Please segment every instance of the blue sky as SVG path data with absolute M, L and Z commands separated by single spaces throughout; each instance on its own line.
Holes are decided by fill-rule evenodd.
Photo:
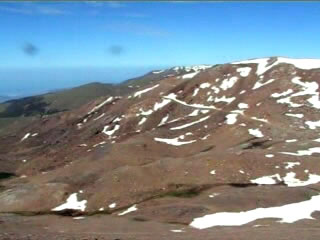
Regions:
M 244 59 L 268 56 L 284 56 L 302 58 L 320 58 L 320 27 L 320 2 L 122 2 L 0 2 L 0 95 L 7 94 L 34 93 L 51 89 L 69 87 L 93 81 L 116 82 L 140 75 L 149 70 L 179 65 L 224 63 Z

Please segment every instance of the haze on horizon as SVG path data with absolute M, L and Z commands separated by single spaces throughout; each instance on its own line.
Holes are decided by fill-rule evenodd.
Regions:
M 320 30 L 317 25 L 320 21 L 320 2 L 151 2 L 0 2 L 0 26 L 1 30 L 0 41 L 0 95 L 22 95 L 35 94 L 50 90 L 71 87 L 91 82 L 118 82 L 141 75 L 151 70 L 183 65 L 225 63 L 245 59 L 269 56 L 284 56 L 296 58 L 320 58 L 320 50 L 317 45 L 320 40 Z

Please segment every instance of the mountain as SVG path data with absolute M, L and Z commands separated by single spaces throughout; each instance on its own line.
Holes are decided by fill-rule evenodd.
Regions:
M 169 227 L 174 226 L 175 231 L 192 235 L 198 229 L 207 233 L 217 233 L 216 226 L 240 226 L 252 233 L 262 225 L 271 226 L 273 234 L 304 226 L 312 227 L 319 226 L 319 221 L 307 220 L 313 217 L 319 220 L 320 202 L 320 166 L 318 162 L 320 155 L 320 100 L 319 96 L 320 72 L 320 60 L 271 57 L 211 66 L 206 65 L 187 67 L 178 67 L 167 70 L 150 73 L 153 81 L 146 80 L 138 83 L 137 79 L 126 82 L 123 86 L 140 86 L 132 91 L 110 94 L 67 111 L 45 116 L 22 128 L 11 129 L 10 135 L 0 138 L 0 171 L 3 175 L 0 196 L 0 212 L 39 214 L 54 213 L 59 215 L 84 216 L 95 221 L 93 215 L 99 214 L 120 224 L 124 221 L 141 226 L 158 223 L 169 232 Z M 282 220 L 282 225 L 273 218 Z
M 0 96 L 0 102 L 3 102 L 9 100 L 10 98 L 6 96 Z
M 140 87 L 142 87 L 149 83 L 153 83 L 167 76 L 176 76 L 186 73 L 185 69 L 182 68 L 178 70 L 169 69 L 164 71 L 153 71 L 143 76 L 128 80 L 119 84 L 105 84 L 96 82 L 69 89 L 65 89 L 35 96 L 26 97 L 18 99 L 6 101 L 0 105 L 0 135 L 10 132 L 12 128 L 22 127 L 27 125 L 44 115 L 49 115 L 61 112 L 68 111 L 81 106 L 99 97 L 108 96 L 121 96 L 129 93 Z
M 7 96 L 0 96 L 0 103 L 13 99 L 15 97 Z

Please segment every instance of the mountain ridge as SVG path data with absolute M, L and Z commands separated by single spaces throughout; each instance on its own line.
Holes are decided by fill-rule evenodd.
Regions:
M 265 58 L 204 67 L 199 67 L 170 76 L 163 72 L 163 76 L 121 96 L 105 96 L 71 110 L 43 117 L 25 127 L 13 129 L 10 137 L 0 137 L 0 171 L 13 176 L 0 182 L 4 189 L 0 194 L 0 211 L 50 213 L 88 216 L 95 214 L 110 214 L 114 217 L 133 218 L 169 224 L 173 222 L 199 229 L 204 229 L 219 226 L 219 216 L 223 213 L 256 213 L 257 209 L 266 209 L 257 217 L 250 218 L 249 223 L 260 220 L 272 225 L 280 224 L 269 218 L 279 218 L 286 222 L 291 223 L 281 209 L 287 209 L 290 204 L 306 205 L 318 201 L 320 182 L 320 168 L 317 162 L 320 152 L 320 91 L 320 61 L 296 60 L 285 58 Z M 308 219 L 318 208 L 305 208 L 311 210 L 294 218 L 294 222 Z M 222 225 L 238 226 L 248 223 L 220 221 Z M 274 214 L 274 208 L 279 209 L 279 214 Z M 15 197 L 15 202 L 7 201 Z
M 106 95 L 110 96 L 123 95 L 128 93 L 151 82 L 157 81 L 168 75 L 177 75 L 182 74 L 187 71 L 184 69 L 178 70 L 173 70 L 173 68 L 162 70 L 160 72 L 155 74 L 156 71 L 151 71 L 142 76 L 130 79 L 117 84 L 94 82 L 89 83 L 68 89 L 61 89 L 57 91 L 51 91 L 47 93 L 10 100 L 0 103 L 0 135 L 10 132 L 11 127 L 10 125 L 14 124 L 14 127 L 24 126 L 32 122 L 35 118 L 56 113 L 70 110 Z

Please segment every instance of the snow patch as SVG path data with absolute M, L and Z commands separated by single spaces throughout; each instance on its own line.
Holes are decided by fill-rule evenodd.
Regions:
M 93 114 L 91 113 L 95 112 L 101 108 L 105 105 L 113 100 L 113 97 L 110 97 L 98 105 L 93 108 L 93 109 L 88 112 L 88 114 Z
M 211 84 L 207 82 L 205 83 L 200 84 L 199 88 L 200 87 L 202 89 L 208 88 L 212 85 Z
M 198 116 L 198 115 L 200 111 L 199 109 L 195 109 L 195 110 L 191 112 L 188 116 Z
M 120 129 L 120 125 L 116 124 L 118 125 L 115 125 L 113 129 L 109 130 L 107 129 L 111 126 L 105 126 L 102 132 L 107 135 L 110 136 L 112 136 L 116 131 Z
M 302 104 L 298 104 L 291 102 L 291 98 L 300 96 L 311 95 L 311 96 L 307 101 L 311 104 L 313 108 L 320 109 L 320 103 L 319 94 L 318 90 L 319 86 L 317 82 L 304 82 L 300 81 L 301 77 L 294 77 L 291 81 L 295 84 L 296 84 L 302 87 L 302 91 L 292 94 L 289 96 L 285 98 L 277 100 L 278 103 L 284 103 L 289 105 L 292 107 L 300 107 L 304 105 Z
M 259 59 L 256 59 L 244 61 L 237 62 L 231 63 L 234 64 L 258 64 L 256 74 L 259 75 L 263 74 L 264 73 L 272 67 L 274 65 L 272 65 L 268 67 L 267 67 L 269 59 L 270 58 L 263 58 Z
M 197 72 L 194 72 L 182 75 L 182 78 L 185 79 L 190 79 L 194 77 L 201 72 L 199 71 L 195 71 Z
M 192 96 L 194 97 L 198 94 L 199 90 L 199 88 L 196 88 L 196 90 L 195 88 Z
M 158 71 L 154 71 L 151 73 L 155 74 L 159 74 L 163 72 L 164 72 L 164 70 L 160 70 Z
M 211 198 L 213 198 L 221 194 L 219 193 L 213 193 L 208 196 Z
M 278 57 L 274 63 L 268 66 L 268 62 L 271 58 L 264 58 L 249 60 L 231 63 L 234 64 L 258 64 L 256 74 L 260 75 L 264 73 L 270 69 L 278 64 L 283 63 L 291 64 L 298 68 L 307 70 L 309 69 L 313 69 L 320 68 L 320 60 L 316 59 L 294 59 L 288 58 Z
M 214 106 L 207 106 L 200 104 L 188 104 L 180 100 L 179 101 L 176 97 L 178 96 L 174 93 L 170 93 L 169 95 L 163 97 L 163 98 L 170 99 L 176 102 L 185 106 L 194 107 L 192 108 L 207 109 L 219 109 Z
M 27 137 L 28 139 L 31 134 L 32 133 L 26 133 L 28 134 L 25 134 L 23 138 L 20 140 L 21 142 L 27 139 Z
M 232 77 L 229 79 L 224 79 L 220 86 L 221 89 L 226 90 L 233 87 L 236 82 L 237 82 L 238 78 L 236 77 Z
M 251 68 L 249 67 L 241 67 L 243 68 L 238 68 L 236 71 L 240 73 L 240 76 L 245 77 L 246 77 L 250 74 L 251 70 Z
M 314 153 L 320 153 L 320 147 L 313 147 L 315 148 L 310 148 L 306 150 L 298 150 L 297 153 L 285 152 L 280 152 L 280 153 L 288 155 L 297 156 L 310 156 Z
M 169 230 L 172 232 L 177 233 L 181 233 L 186 231 L 179 229 L 177 230 Z
M 161 121 L 158 125 L 159 126 L 160 126 L 164 125 L 167 121 L 169 117 L 169 115 L 165 115 L 167 116 L 163 117 Z
M 220 90 L 218 87 L 214 86 L 211 87 L 211 89 L 215 92 L 213 93 L 217 94 L 221 91 Z
M 114 208 L 118 205 L 116 203 L 113 203 L 108 206 L 111 210 L 112 209 Z
M 294 103 L 291 101 L 291 97 L 287 97 L 285 98 L 284 98 L 277 100 L 277 102 L 283 104 L 287 104 L 291 107 L 296 108 L 304 106 L 301 104 Z
M 318 183 L 320 182 L 320 176 L 318 175 L 313 174 L 309 174 L 308 180 L 304 181 L 302 181 L 298 179 L 295 178 L 296 174 L 297 173 L 291 172 L 289 173 L 287 173 L 285 177 L 283 179 L 285 183 L 288 187 L 298 187 L 305 186 Z
M 197 140 L 185 141 L 179 141 L 179 137 L 173 138 L 173 139 L 157 138 L 157 137 L 153 139 L 156 141 L 161 142 L 171 145 L 178 146 L 192 143 L 196 141 Z
M 254 117 L 251 117 L 251 119 L 262 122 L 268 123 L 268 120 L 266 119 Z
M 277 180 L 279 182 L 283 182 L 289 187 L 298 187 L 305 186 L 318 183 L 320 182 L 320 176 L 315 174 L 309 174 L 308 179 L 309 180 L 303 181 L 295 178 L 296 174 L 297 173 L 292 172 L 288 172 L 285 177 L 281 178 L 279 174 L 275 174 L 270 176 L 264 176 L 250 181 L 253 183 L 255 183 L 261 185 L 268 185 L 277 184 Z
M 235 124 L 237 121 L 237 116 L 240 115 L 236 113 L 232 113 L 227 115 L 226 116 L 227 119 L 226 122 L 229 126 L 230 125 Z
M 271 79 L 263 83 L 259 81 L 256 82 L 252 89 L 254 90 L 266 85 L 271 83 L 276 79 Z
M 297 114 L 287 113 L 284 115 L 291 117 L 299 118 L 303 118 L 304 116 L 304 114 Z
M 287 139 L 289 140 L 286 140 L 284 141 L 288 143 L 297 142 L 297 139 Z
M 249 105 L 245 103 L 239 103 L 238 106 L 240 109 L 248 109 L 249 107 Z
M 320 120 L 318 121 L 306 121 L 305 124 L 308 125 L 309 129 L 317 129 L 315 128 L 320 127 Z
M 236 98 L 237 97 L 232 97 L 228 98 L 225 96 L 221 96 L 223 97 L 218 98 L 220 97 L 216 97 L 214 100 L 215 103 L 221 102 L 225 102 L 229 104 L 235 100 Z
M 106 144 L 106 142 L 104 141 L 101 142 L 94 145 L 93 144 L 93 148 L 97 147 L 97 146 Z M 83 146 L 84 146 L 84 145 L 83 144 Z
M 122 212 L 118 214 L 118 216 L 122 216 L 127 214 L 131 212 L 137 211 L 138 210 L 136 206 L 137 205 L 133 205 L 133 206 Z
M 210 135 L 211 134 L 207 134 L 206 136 L 199 138 L 202 140 L 206 140 Z
M 150 91 L 158 87 L 160 85 L 158 84 L 156 85 L 155 85 L 149 88 L 143 89 L 145 90 L 137 91 L 138 92 L 134 93 L 134 97 L 139 97 L 137 96 L 141 97 L 141 95 Z
M 169 129 L 172 130 L 177 130 L 189 127 L 193 125 L 197 124 L 206 120 L 211 117 L 209 116 L 205 116 L 207 117 L 204 117 L 196 121 L 189 123 L 188 123 L 184 125 L 179 126 L 171 128 Z
M 300 162 L 284 162 L 288 165 L 285 166 L 285 169 L 290 169 L 294 167 L 295 166 L 301 165 L 300 164 Z
M 283 97 L 281 96 L 286 96 L 294 92 L 293 91 L 292 89 L 288 89 L 287 91 L 280 93 L 275 93 L 271 94 L 271 97 L 276 98 Z
M 138 125 L 141 125 L 146 122 L 147 118 L 145 117 L 144 117 L 139 121 Z
M 319 142 L 320 142 L 320 138 L 316 139 L 315 139 L 312 141 Z
M 320 68 L 320 60 L 318 59 L 295 59 L 279 57 L 278 60 L 279 63 L 286 63 L 291 64 L 298 68 L 307 70 Z
M 77 197 L 77 193 L 74 193 L 70 195 L 66 201 L 67 202 L 51 210 L 54 211 L 61 211 L 66 209 L 70 209 L 75 210 L 85 211 L 86 206 L 87 202 L 87 200 L 78 201 Z
M 105 117 L 105 113 L 103 113 L 94 119 L 93 120 L 95 121 L 103 117 L 104 115 Z
M 249 134 L 254 136 L 258 138 L 260 138 L 264 137 L 264 136 L 260 130 L 258 129 L 248 129 Z
M 265 176 L 252 180 L 251 179 L 251 183 L 253 183 L 261 185 L 268 185 L 275 184 L 278 182 L 274 179 L 278 179 L 276 180 L 281 181 L 281 178 L 279 174 L 274 174 L 276 175 L 266 176 Z
M 153 109 L 155 110 L 153 111 L 156 111 L 162 108 L 171 102 L 171 100 L 167 99 L 163 99 L 162 102 L 158 103 L 156 102 Z
M 203 229 L 216 226 L 240 226 L 259 219 L 268 218 L 273 218 L 282 219 L 278 221 L 281 223 L 292 223 L 302 219 L 315 219 L 311 216 L 313 212 L 320 210 L 320 195 L 314 196 L 309 200 L 304 201 L 296 203 L 287 204 L 282 206 L 265 208 L 259 208 L 247 211 L 235 212 L 223 212 L 212 214 L 206 215 L 202 217 L 196 218 L 189 225 L 198 229 Z

